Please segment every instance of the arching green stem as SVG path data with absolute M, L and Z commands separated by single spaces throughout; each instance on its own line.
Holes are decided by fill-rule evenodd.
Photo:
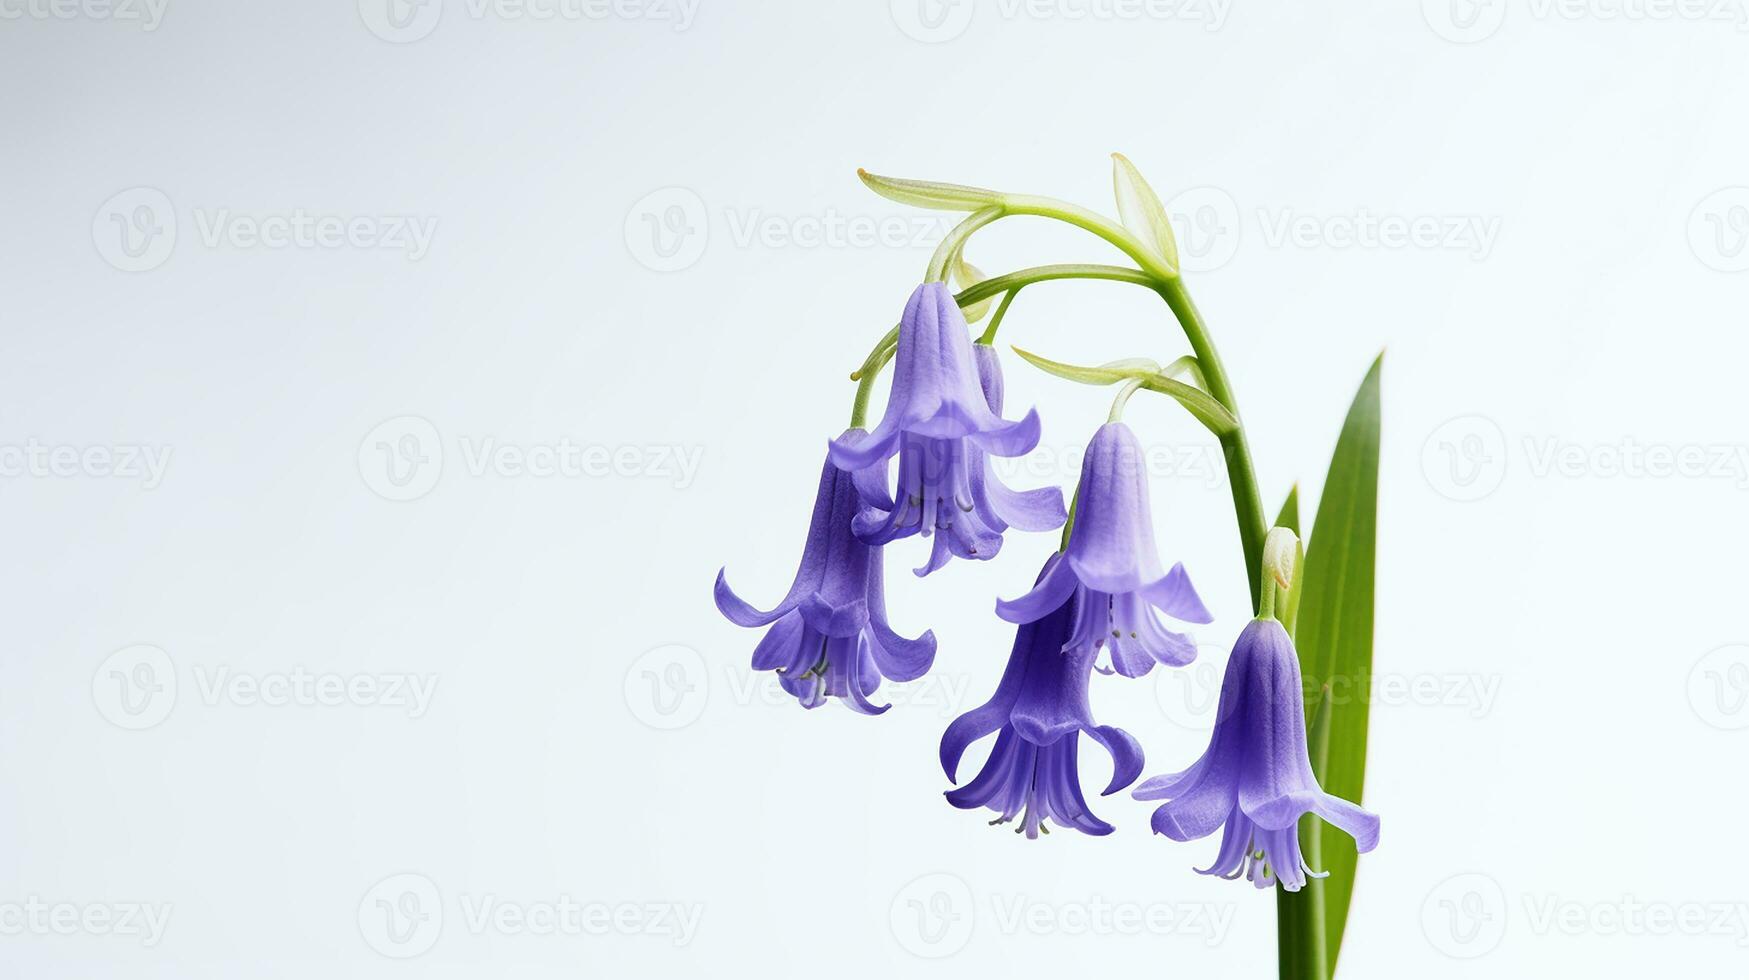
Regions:
M 1263 544 L 1269 525 L 1265 515 L 1242 417 L 1225 370 L 1201 317 L 1179 278 L 1158 285 L 1157 289 L 1174 312 L 1197 358 L 1208 393 L 1228 409 L 1241 423 L 1221 439 L 1255 609 L 1259 608 L 1262 598 L 1259 579 Z
M 1207 391 L 1242 423 L 1221 439 L 1255 610 L 1262 600 L 1258 579 L 1264 538 L 1268 528 L 1241 416 L 1226 373 L 1207 330 L 1178 273 L 1119 224 L 1085 208 L 1046 197 L 1007 196 L 1002 207 L 1005 215 L 1031 215 L 1055 219 L 1086 230 L 1120 249 L 1139 265 L 1148 283 L 1166 300 L 1199 361 Z
M 971 232 L 1009 215 L 1037 216 L 1059 220 L 1089 232 L 1115 246 L 1138 265 L 1139 269 L 1089 264 L 1040 266 L 988 279 L 957 294 L 957 301 L 962 307 L 1006 291 L 1009 295 L 981 341 L 989 342 L 1014 293 L 1028 284 L 1049 280 L 1083 278 L 1129 282 L 1150 287 L 1167 302 L 1196 356 L 1207 391 L 1242 423 L 1221 439 L 1254 608 L 1259 608 L 1262 600 L 1259 578 L 1263 540 L 1268 527 L 1240 411 L 1223 366 L 1207 330 L 1178 273 L 1119 224 L 1086 208 L 1045 197 L 1007 196 L 1002 206 L 977 212 L 956 227 L 952 249 L 961 248 Z M 897 342 L 897 326 L 879 342 L 852 379 L 860 381 L 853 424 L 865 413 L 869 384 Z
M 926 274 L 925 282 L 947 282 L 950 276 L 953 260 L 963 248 L 972 233 L 1003 216 L 1004 209 L 992 206 L 973 213 L 953 228 L 943 239 L 932 256 Z

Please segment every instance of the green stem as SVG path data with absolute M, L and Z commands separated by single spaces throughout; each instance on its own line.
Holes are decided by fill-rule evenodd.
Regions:
M 945 236 L 932 256 L 925 277 L 926 282 L 947 282 L 951 274 L 953 261 L 973 232 L 1003 216 L 1004 210 L 995 206 L 975 212 L 959 223 Z
M 1260 575 L 1263 542 L 1269 527 L 1262 505 L 1259 488 L 1244 426 L 1227 374 L 1200 315 L 1179 278 L 1159 285 L 1158 290 L 1178 319 L 1196 356 L 1209 394 L 1240 419 L 1240 424 L 1221 439 L 1251 589 L 1254 609 L 1259 608 L 1262 600 Z
M 1137 378 L 1124 384 L 1115 398 L 1108 416 L 1108 423 L 1120 421 L 1130 399 L 1136 391 L 1141 389 L 1145 383 L 1145 379 Z
M 1000 325 L 1005 316 L 1008 309 L 1022 288 L 1017 286 L 1006 294 L 995 310 L 983 334 L 979 337 L 977 342 L 989 346 L 993 345 Z
M 896 354 L 896 344 L 882 349 L 877 349 L 876 354 L 871 354 L 872 366 L 866 363 L 860 374 L 854 400 L 850 428 L 866 428 L 866 415 L 874 381 L 884 366 Z
M 1122 226 L 1086 208 L 1045 197 L 1013 196 L 1004 199 L 1004 213 L 1048 217 L 1082 228 L 1117 247 L 1140 266 L 1147 279 L 1173 310 L 1200 364 L 1209 393 L 1242 423 L 1221 439 L 1255 610 L 1261 602 L 1259 579 L 1263 541 L 1268 529 L 1242 419 L 1226 373 L 1203 321 L 1177 272 Z

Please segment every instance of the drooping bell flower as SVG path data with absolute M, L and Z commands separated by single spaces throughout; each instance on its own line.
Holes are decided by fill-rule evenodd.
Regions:
M 985 806 L 999 814 L 992 825 L 1020 819 L 1016 830 L 1033 839 L 1047 830 L 1045 820 L 1092 835 L 1110 834 L 1114 827 L 1091 813 L 1080 787 L 1077 756 L 1080 734 L 1086 734 L 1113 756 L 1113 774 L 1104 796 L 1121 790 L 1140 776 L 1144 754 L 1135 739 L 1119 728 L 1094 725 L 1087 695 L 1094 651 L 1064 651 L 1078 600 L 1071 595 L 1055 612 L 1019 627 L 1008 664 L 994 696 L 987 703 L 958 717 L 945 732 L 940 749 L 941 764 L 949 779 L 955 780 L 959 761 L 968 745 L 994 732 L 999 733 L 994 748 L 979 774 L 965 786 L 945 793 L 949 803 L 964 810 Z M 1042 573 L 1048 576 L 1062 556 L 1052 555 Z
M 932 631 L 914 640 L 902 638 L 889 627 L 885 605 L 881 550 L 857 539 L 850 528 L 860 506 L 852 475 L 825 462 L 800 564 L 787 596 L 773 609 L 761 612 L 734 594 L 721 570 L 715 584 L 715 603 L 726 618 L 743 627 L 771 627 L 753 652 L 752 669 L 777 671 L 782 687 L 808 709 L 834 696 L 861 713 L 878 714 L 890 707 L 869 702 L 882 680 L 907 681 L 922 676 L 933 663 L 936 645 Z M 851 444 L 865 433 L 852 428 L 839 441 Z
M 1024 597 L 997 602 L 997 615 L 1013 623 L 1032 623 L 1062 607 L 1074 595 L 1077 613 L 1064 650 L 1093 653 L 1108 648 L 1112 670 L 1129 678 L 1145 675 L 1158 663 L 1181 667 L 1196 658 L 1196 646 L 1192 638 L 1165 628 L 1158 613 L 1191 623 L 1208 624 L 1212 619 L 1180 563 L 1163 573 L 1152 526 L 1143 450 L 1132 430 L 1120 421 L 1103 424 L 1092 440 L 1083 459 L 1074 521 L 1063 557 Z
M 1305 866 L 1296 828 L 1302 814 L 1313 813 L 1352 836 L 1360 853 L 1372 850 L 1378 842 L 1379 818 L 1358 806 L 1324 792 L 1317 782 L 1309 761 L 1299 662 L 1290 636 L 1273 617 L 1252 620 L 1236 641 L 1223 679 L 1216 722 L 1206 753 L 1184 772 L 1149 779 L 1132 792 L 1137 800 L 1170 800 L 1155 810 L 1151 822 L 1155 831 L 1177 841 L 1201 839 L 1224 825 L 1223 840 L 1213 865 L 1199 872 L 1233 879 L 1242 875 L 1262 889 L 1278 881 L 1289 892 L 1303 887 L 1307 875 L 1323 876 Z
M 990 559 L 1000 550 L 1003 532 L 1010 526 L 1023 530 L 1050 530 L 1065 520 L 1061 491 L 1051 488 L 1018 493 L 1002 485 L 990 470 L 988 456 L 1014 457 L 1029 453 L 1038 443 L 1040 429 L 1036 410 L 1016 422 L 1000 418 L 1003 385 L 994 350 L 980 344 L 975 354 L 967 324 L 950 290 L 942 283 L 925 283 L 913 291 L 901 321 L 895 355 L 893 385 L 882 421 L 865 438 L 852 444 L 840 439 L 831 445 L 831 460 L 842 468 L 860 473 L 857 485 L 870 509 L 857 523 L 856 533 L 870 544 L 883 544 L 916 534 L 934 537 L 930 559 L 916 574 L 925 575 L 945 565 L 951 557 Z M 898 454 L 897 493 L 889 493 L 886 483 L 886 461 Z

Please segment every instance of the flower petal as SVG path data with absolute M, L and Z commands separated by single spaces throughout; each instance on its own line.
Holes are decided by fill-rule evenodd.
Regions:
M 1163 612 L 1181 621 L 1199 624 L 1213 623 L 1213 617 L 1200 598 L 1181 563 L 1176 563 L 1164 577 L 1143 587 L 1140 593 Z
M 1110 795 L 1130 785 L 1140 774 L 1144 765 L 1144 754 L 1136 739 L 1123 730 L 1112 726 L 1092 726 L 1083 730 L 1108 751 L 1113 761 L 1113 771 L 1111 779 L 1101 795 Z
M 990 472 L 986 460 L 980 480 L 987 502 L 987 506 L 992 515 L 1003 523 L 1020 531 L 1037 532 L 1052 530 L 1062 527 L 1067 518 L 1062 490 L 1057 487 L 1045 487 L 1024 491 L 1015 491 L 1005 486 Z
M 714 588 L 714 598 L 719 611 L 734 624 L 744 627 L 758 627 L 767 625 L 779 619 L 794 608 L 797 600 L 790 596 L 770 611 L 759 610 L 740 597 L 726 584 L 726 569 L 720 569 Z
M 1041 425 L 1036 409 L 1031 409 L 1022 419 L 1015 421 L 995 420 L 995 425 L 970 433 L 967 437 L 976 445 L 993 456 L 1006 457 L 1023 456 L 1035 449 L 1041 436 Z
M 803 650 L 805 623 L 800 613 L 791 612 L 779 620 L 764 636 L 753 652 L 751 667 L 756 670 L 777 670 L 790 673 L 806 671 L 818 660 L 818 650 Z
M 1072 596 L 1077 586 L 1076 577 L 1064 562 L 1054 558 L 1051 566 L 1030 592 L 1014 600 L 998 600 L 996 607 L 997 615 L 1008 622 L 1021 624 L 1034 622 L 1056 611 Z
M 1346 832 L 1354 839 L 1357 851 L 1363 854 L 1372 850 L 1379 844 L 1380 820 L 1378 816 L 1350 802 L 1323 792 L 1312 804 L 1310 811 L 1332 825 Z

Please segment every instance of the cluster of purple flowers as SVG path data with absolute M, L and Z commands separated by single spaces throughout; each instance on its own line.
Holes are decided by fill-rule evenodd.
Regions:
M 753 652 L 753 668 L 775 670 L 785 690 L 811 709 L 834 697 L 865 714 L 886 711 L 871 701 L 881 682 L 915 680 L 931 667 L 937 646 L 932 633 L 905 640 L 890 627 L 885 607 L 881 553 L 885 544 L 914 535 L 934 538 L 929 558 L 917 575 L 933 573 L 954 557 L 987 560 L 999 553 L 1005 530 L 1044 531 L 1061 527 L 1069 517 L 1057 487 L 1015 492 L 996 479 L 989 458 L 1029 454 L 1041 436 L 1036 410 L 1013 422 L 1002 417 L 1003 381 L 994 349 L 974 343 L 954 297 L 943 284 L 927 282 L 912 293 L 899 327 L 891 393 L 882 420 L 871 430 L 851 429 L 830 444 L 799 569 L 786 598 L 768 612 L 739 599 L 719 573 L 714 594 L 721 613 L 740 626 L 770 627 Z M 1142 448 L 1131 428 L 1115 420 L 1096 431 L 1083 458 L 1072 526 L 1063 549 L 1048 558 L 1029 593 L 997 604 L 997 615 L 1019 627 L 1006 668 L 991 700 L 952 721 L 942 739 L 939 762 L 954 783 L 962 754 L 974 742 L 995 733 L 995 744 L 978 775 L 946 796 L 955 808 L 988 808 L 1029 838 L 1048 831 L 1047 822 L 1093 835 L 1110 834 L 1114 827 L 1092 813 L 1082 792 L 1076 755 L 1083 733 L 1111 756 L 1113 773 L 1104 795 L 1121 791 L 1140 777 L 1145 760 L 1137 740 L 1120 728 L 1095 724 L 1087 695 L 1093 670 L 1140 678 L 1157 664 L 1181 668 L 1196 657 L 1196 644 L 1162 620 L 1207 624 L 1213 620 L 1180 563 L 1164 571 L 1155 541 Z M 1166 801 L 1153 813 L 1153 830 L 1178 841 L 1198 839 L 1224 828 L 1219 855 L 1204 872 L 1297 890 L 1307 879 L 1296 830 L 1300 817 L 1310 812 L 1351 834 L 1363 853 L 1377 844 L 1378 817 L 1321 790 L 1309 765 L 1299 663 L 1291 639 L 1279 622 L 1265 616 L 1249 623 L 1233 646 L 1207 751 L 1187 770 L 1146 780 L 1133 791 L 1137 799 Z M 888 484 L 893 456 L 898 456 L 896 484 Z

